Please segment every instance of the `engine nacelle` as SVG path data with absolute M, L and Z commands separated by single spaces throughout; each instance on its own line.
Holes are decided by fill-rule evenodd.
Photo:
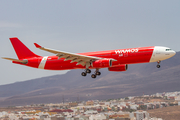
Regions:
M 111 71 L 119 72 L 122 71 L 126 71 L 128 69 L 128 65 L 124 64 L 125 65 L 118 65 L 114 67 L 109 67 L 108 70 Z
M 100 59 L 102 60 L 97 60 L 93 62 L 92 62 L 91 66 L 94 67 L 98 68 L 99 67 L 111 67 L 112 65 L 112 60 L 110 59 Z

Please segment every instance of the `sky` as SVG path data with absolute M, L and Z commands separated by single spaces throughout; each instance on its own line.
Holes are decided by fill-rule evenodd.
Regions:
M 166 46 L 176 51 L 180 51 L 180 0 L 135 0 L 137 1 L 129 0 L 56 0 L 14 0 L 0 0 L 0 57 L 4 57 L 17 58 L 13 48 L 9 40 L 10 37 L 17 37 L 31 50 L 35 53 L 42 56 L 54 55 L 36 48 L 33 43 L 37 43 L 45 47 L 75 53 L 118 49 L 149 46 Z M 29 80 L 36 78 L 66 73 L 68 71 L 50 71 L 32 68 L 11 63 L 12 62 L 0 58 L 0 85 Z

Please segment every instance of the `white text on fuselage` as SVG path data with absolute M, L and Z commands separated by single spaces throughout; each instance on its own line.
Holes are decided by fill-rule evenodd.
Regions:
M 133 53 L 138 52 L 138 49 L 127 49 L 123 50 L 115 50 L 116 55 L 117 54 L 126 53 Z

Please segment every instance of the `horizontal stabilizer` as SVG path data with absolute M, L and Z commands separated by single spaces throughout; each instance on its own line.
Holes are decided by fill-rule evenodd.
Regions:
M 25 64 L 27 64 L 28 61 L 26 60 L 20 60 L 11 58 L 7 58 L 3 57 L 1 58 L 4 59 L 12 61 L 19 62 Z

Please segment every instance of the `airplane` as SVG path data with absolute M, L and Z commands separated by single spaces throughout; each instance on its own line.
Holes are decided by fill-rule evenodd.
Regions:
M 55 54 L 54 56 L 40 56 L 36 54 L 35 54 L 20 41 L 17 37 L 12 37 L 14 38 L 9 38 L 15 51 L 17 55 L 18 59 L 3 57 L 1 58 L 6 59 L 12 61 L 12 63 L 23 65 L 35 68 L 49 70 L 63 70 L 80 69 L 84 69 L 84 72 L 81 73 L 82 76 L 87 76 L 85 75 L 90 74 L 92 69 L 96 69 L 95 70 L 94 74 L 91 75 L 92 78 L 96 78 L 97 76 L 101 75 L 100 69 L 103 68 L 108 68 L 109 71 L 119 72 L 126 71 L 128 68 L 128 64 L 135 64 L 144 63 L 157 62 L 157 68 L 160 68 L 160 62 L 163 60 L 173 57 L 177 53 L 171 49 L 167 47 L 160 46 L 140 47 L 135 48 L 121 49 L 102 51 L 93 52 L 79 53 L 73 53 L 56 50 L 43 47 L 36 43 L 34 43 L 35 47 L 48 52 Z

